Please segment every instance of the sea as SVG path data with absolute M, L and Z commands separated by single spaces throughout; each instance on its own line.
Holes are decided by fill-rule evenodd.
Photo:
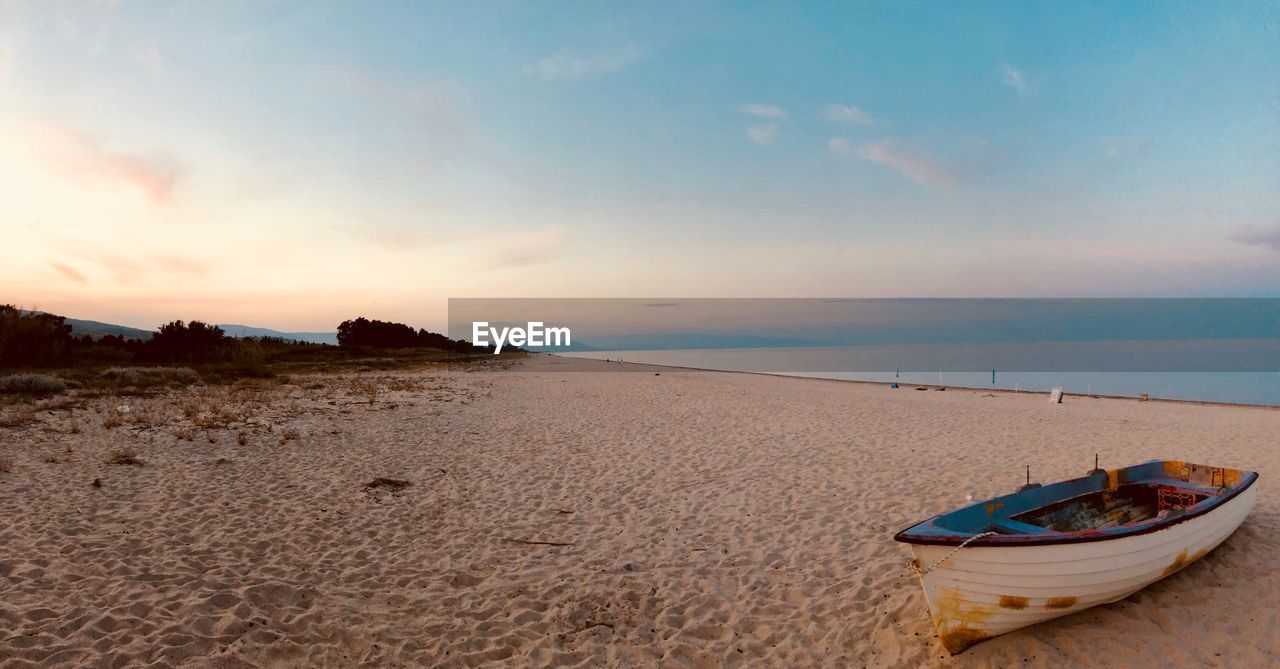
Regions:
M 890 383 L 898 383 L 903 388 L 924 385 L 1034 392 L 1047 392 L 1057 387 L 1069 394 L 1149 398 L 1267 406 L 1280 406 L 1280 371 L 1023 371 L 994 369 L 977 371 L 922 368 L 920 364 L 910 365 L 912 369 L 885 370 L 882 364 L 875 365 L 882 371 L 857 372 L 859 360 L 883 362 L 883 350 L 868 358 L 868 347 L 845 347 L 625 350 L 579 351 L 556 354 L 564 356 L 713 370 L 767 373 L 793 376 Z

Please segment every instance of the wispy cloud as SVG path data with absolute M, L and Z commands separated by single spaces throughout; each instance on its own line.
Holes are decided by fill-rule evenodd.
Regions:
M 1265 247 L 1280 253 L 1280 223 L 1271 227 L 1248 225 L 1239 225 L 1232 229 L 1230 237 L 1233 241 L 1244 244 Z
M 550 81 L 570 80 L 605 74 L 622 69 L 638 61 L 643 55 L 643 49 L 637 44 L 631 43 L 614 49 L 584 53 L 565 48 L 554 53 L 523 69 L 526 74 Z
M 75 269 L 65 264 L 55 262 L 51 265 L 64 276 L 69 279 L 78 283 L 84 284 L 87 283 L 87 278 L 81 273 Z
M 829 121 L 836 122 L 855 123 L 869 126 L 875 124 L 876 120 L 871 114 L 862 110 L 856 106 L 850 105 L 829 104 L 826 108 L 826 116 Z
M 769 123 L 760 125 L 746 127 L 746 132 L 749 138 L 755 143 L 763 146 L 773 144 L 776 138 L 779 127 L 778 123 Z
M 1008 62 L 1003 62 L 1000 69 L 1001 77 L 1004 84 L 1016 91 L 1019 95 L 1023 95 L 1027 93 L 1027 85 L 1022 71 L 1016 68 Z
M 505 241 L 505 248 L 501 249 L 491 267 L 496 269 L 529 266 L 549 262 L 562 253 L 569 240 L 568 230 L 560 226 L 547 226 L 508 236 Z
M 767 104 L 746 104 L 739 107 L 738 111 L 745 114 L 762 118 L 779 119 L 784 119 L 788 116 L 786 111 L 776 106 Z
M 780 126 L 779 122 L 787 118 L 787 112 L 776 105 L 753 103 L 739 106 L 736 110 L 740 113 L 760 119 L 768 119 L 770 122 L 748 126 L 745 130 L 750 140 L 759 145 L 764 146 L 773 144 L 776 139 Z
M 129 56 L 146 70 L 153 76 L 158 77 L 164 77 L 167 73 L 167 69 L 162 55 L 157 47 L 149 45 L 132 45 L 128 49 Z
M 867 144 L 859 147 L 857 153 L 861 158 L 887 167 L 919 183 L 936 188 L 947 190 L 954 188 L 959 180 L 958 175 L 941 164 L 935 159 L 916 151 L 902 148 L 892 141 L 884 141 L 879 143 Z
M 181 170 L 173 160 L 165 156 L 147 156 L 114 152 L 106 149 L 95 139 L 85 134 L 58 126 L 47 126 L 47 132 L 49 141 L 45 146 L 49 162 L 57 169 L 74 178 L 102 180 L 127 186 L 140 190 L 153 202 L 160 203 L 168 201 L 181 176 Z
M 853 153 L 853 149 L 850 143 L 847 139 L 839 137 L 830 137 L 827 142 L 830 152 L 834 155 L 842 157 L 850 157 Z

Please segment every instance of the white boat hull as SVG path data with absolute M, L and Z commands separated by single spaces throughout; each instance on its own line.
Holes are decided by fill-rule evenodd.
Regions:
M 1154 532 L 1100 541 L 1011 547 L 964 547 L 920 579 L 941 643 L 954 654 L 984 639 L 1101 604 L 1117 601 L 1197 560 L 1229 537 L 1246 518 L 1256 498 L 1256 486 L 1251 486 L 1212 511 Z M 954 546 L 912 544 L 911 549 L 917 565 L 930 565 L 952 553 Z

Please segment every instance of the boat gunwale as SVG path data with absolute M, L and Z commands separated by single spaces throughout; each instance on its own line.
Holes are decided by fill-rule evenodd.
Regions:
M 927 523 L 931 523 L 956 510 L 949 511 L 915 523 L 894 535 L 894 540 L 905 544 L 920 545 L 954 546 L 967 542 L 968 547 L 1011 547 L 1057 545 L 1105 541 L 1153 533 L 1202 516 L 1222 507 L 1249 488 L 1257 481 L 1259 475 L 1256 471 L 1239 470 L 1244 476 L 1242 480 L 1229 488 L 1229 492 L 1210 499 L 1214 502 L 1201 509 L 1192 511 L 1170 518 L 1147 521 L 1129 526 L 1119 526 L 1125 530 L 1104 533 L 1094 530 L 1069 532 L 1051 531 L 1033 534 L 998 534 L 971 540 L 972 536 L 960 535 L 932 535 L 912 534 L 912 530 Z

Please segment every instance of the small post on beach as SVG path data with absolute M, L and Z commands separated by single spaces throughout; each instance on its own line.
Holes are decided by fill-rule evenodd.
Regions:
M 994 368 L 992 371 L 992 385 L 994 386 L 996 383 L 996 371 Z
M 1099 457 L 1098 453 L 1095 453 L 1095 468 L 1087 473 L 1091 476 L 1101 474 L 1105 476 L 1107 473 L 1099 468 Z
M 1021 486 L 1016 490 L 1019 492 L 1032 489 L 1042 487 L 1037 483 L 1033 484 L 1030 480 L 1030 468 L 1029 463 L 1026 467 L 1026 483 L 1022 486 Z

